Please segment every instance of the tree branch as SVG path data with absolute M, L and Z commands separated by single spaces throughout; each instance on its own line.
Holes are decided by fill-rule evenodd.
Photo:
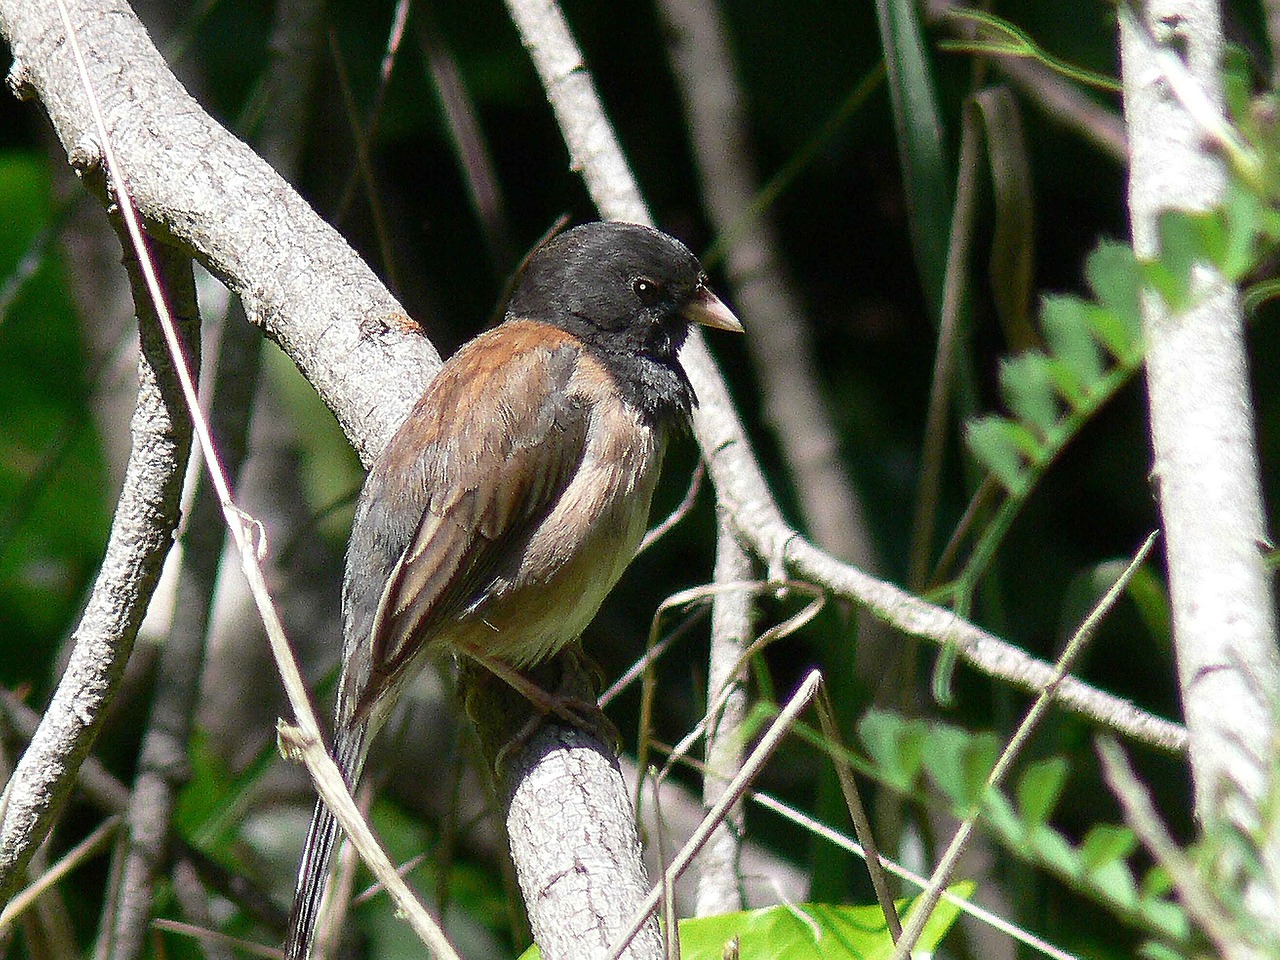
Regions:
M 173 75 L 124 0 L 68 0 L 117 155 L 129 174 L 129 189 L 153 236 L 185 247 L 242 299 L 248 316 L 290 356 L 336 416 L 364 462 L 369 464 L 414 402 L 439 364 L 438 354 L 366 264 L 259 156 L 210 118 Z M 0 29 L 15 57 L 8 83 L 20 96 L 40 99 L 73 166 L 82 171 L 100 165 L 101 154 L 81 83 L 66 48 L 56 6 L 49 0 L 0 0 Z
M 727 509 L 744 538 L 761 557 L 790 565 L 799 576 L 826 587 L 838 596 L 861 603 L 883 621 L 908 634 L 937 644 L 954 643 L 960 657 L 983 673 L 1029 692 L 1038 692 L 1053 674 L 1051 666 L 942 608 L 932 605 L 888 582 L 877 579 L 813 546 L 786 523 L 770 492 L 719 371 L 699 330 L 693 329 L 680 358 L 700 401 L 694 415 L 694 432 L 708 463 L 721 505 Z M 604 218 L 652 222 L 562 14 L 552 0 L 506 0 L 547 90 L 569 150 L 572 166 L 582 171 L 593 199 Z M 1179 725 L 1154 716 L 1121 699 L 1068 676 L 1058 691 L 1058 700 L 1068 708 L 1147 745 L 1174 752 L 1185 749 L 1186 731 Z
M 1272 930 L 1280 913 L 1280 838 L 1264 809 L 1273 796 L 1280 678 L 1273 577 L 1263 557 L 1267 534 L 1262 499 L 1240 293 L 1214 269 L 1198 263 L 1191 276 L 1192 306 L 1174 313 L 1156 294 L 1144 296 L 1142 306 L 1155 480 L 1163 526 L 1178 677 L 1187 722 L 1196 815 L 1207 833 L 1227 823 L 1257 842 L 1264 872 L 1248 881 L 1246 900 Z M 1132 150 L 1129 203 L 1135 251 L 1141 259 L 1159 255 L 1159 215 L 1172 208 L 1204 210 L 1224 202 L 1227 168 L 1165 73 L 1160 57 L 1176 57 L 1202 91 L 1213 122 L 1225 121 L 1219 71 L 1224 49 L 1220 13 L 1215 0 L 1150 0 L 1139 12 L 1125 3 L 1120 6 L 1121 59 Z
M 126 258 L 140 318 L 139 395 L 131 428 L 132 448 L 102 565 L 87 607 L 75 631 L 72 656 L 41 722 L 5 790 L 0 835 L 0 904 L 11 896 L 35 848 L 39 845 L 75 786 L 78 769 L 89 752 L 119 682 L 177 525 L 183 476 L 190 449 L 191 431 L 165 345 L 132 257 Z M 179 253 L 157 248 L 157 257 L 172 282 L 174 269 L 184 270 L 183 284 L 192 284 L 190 260 Z M 193 317 L 187 317 L 186 340 L 194 344 Z

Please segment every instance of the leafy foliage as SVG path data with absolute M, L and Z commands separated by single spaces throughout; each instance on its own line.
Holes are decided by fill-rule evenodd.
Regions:
M 930 781 L 958 819 L 977 813 L 992 835 L 1020 858 L 1051 873 L 1075 889 L 1106 905 L 1120 918 L 1144 932 L 1176 944 L 1185 944 L 1190 936 L 1191 923 L 1182 907 L 1171 898 L 1162 874 L 1151 869 L 1139 883 L 1129 860 L 1139 846 L 1132 830 L 1124 825 L 1096 823 L 1077 844 L 1051 825 L 1051 817 L 1070 779 L 1070 765 L 1064 757 L 1050 757 L 1028 765 L 1017 779 L 1012 797 L 1000 790 L 986 789 L 986 780 L 996 760 L 997 742 L 994 735 L 943 723 L 909 719 L 887 711 L 868 711 L 857 729 L 875 776 L 905 793 L 920 794 Z
M 879 906 L 842 906 L 808 903 L 772 907 L 679 921 L 681 960 L 719 960 L 728 955 L 725 945 L 736 942 L 736 955 L 744 960 L 873 960 L 892 956 L 894 945 Z M 959 915 L 959 906 L 944 898 L 932 914 L 916 949 L 932 952 Z M 966 899 L 972 892 L 973 884 L 965 883 L 950 887 L 951 894 Z M 520 960 L 534 960 L 541 955 L 535 945 Z M 897 903 L 899 915 L 909 915 L 909 900 Z
M 998 382 L 1012 416 L 986 415 L 968 422 L 965 436 L 976 459 L 999 480 L 1011 497 L 1024 498 L 1052 460 L 1138 367 L 1141 359 L 1140 270 L 1129 246 L 1108 241 L 1098 246 L 1087 260 L 1086 275 L 1094 299 L 1066 296 L 1045 297 L 1040 319 L 1047 348 L 1030 350 L 1002 361 Z

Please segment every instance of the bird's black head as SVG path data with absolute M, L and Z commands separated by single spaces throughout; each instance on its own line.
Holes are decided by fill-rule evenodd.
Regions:
M 625 398 L 653 421 L 686 418 L 697 399 L 677 359 L 691 322 L 737 331 L 742 329 L 736 318 L 708 288 L 699 261 L 681 242 L 653 228 L 621 222 L 595 222 L 576 227 L 551 239 L 530 256 L 508 304 L 507 317 L 540 320 L 575 334 L 616 376 Z

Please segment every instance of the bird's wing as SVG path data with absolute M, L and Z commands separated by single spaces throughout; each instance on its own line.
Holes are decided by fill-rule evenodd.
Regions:
M 356 715 L 363 714 L 386 693 L 436 629 L 464 613 L 493 587 L 495 578 L 508 570 L 527 535 L 552 509 L 582 460 L 591 412 L 571 385 L 581 359 L 581 345 L 574 337 L 541 325 L 516 322 L 471 343 L 441 372 L 415 411 L 413 429 L 398 435 L 387 458 L 388 478 L 408 483 L 425 505 L 417 526 L 386 580 L 370 630 L 370 673 L 359 694 Z

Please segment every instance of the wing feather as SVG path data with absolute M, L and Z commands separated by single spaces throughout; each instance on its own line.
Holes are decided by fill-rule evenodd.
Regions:
M 349 720 L 363 717 L 392 689 L 441 627 L 475 609 L 490 593 L 500 592 L 527 535 L 550 513 L 584 455 L 590 412 L 572 385 L 581 355 L 579 342 L 566 333 L 538 324 L 516 321 L 471 342 L 442 369 L 369 478 L 359 508 L 351 545 L 370 544 L 387 562 L 382 584 L 346 585 L 346 608 L 354 636 L 369 644 L 368 670 L 344 680 Z M 409 528 L 400 512 L 384 503 L 388 491 L 410 495 L 421 511 L 416 527 Z

